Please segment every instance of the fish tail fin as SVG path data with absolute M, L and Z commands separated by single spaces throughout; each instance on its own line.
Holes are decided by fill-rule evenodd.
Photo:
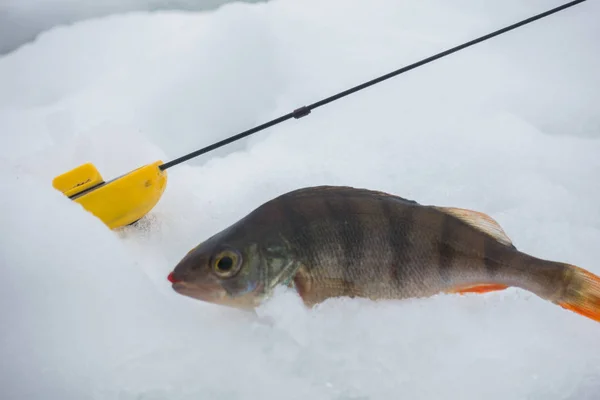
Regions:
M 572 265 L 564 264 L 565 269 L 564 278 L 565 285 L 563 293 L 554 302 L 564 308 L 594 320 L 600 322 L 600 277 L 582 268 Z

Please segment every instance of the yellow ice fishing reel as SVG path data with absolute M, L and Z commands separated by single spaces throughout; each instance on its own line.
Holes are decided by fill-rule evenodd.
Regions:
M 163 164 L 161 160 L 141 167 L 107 182 L 104 181 L 101 175 L 92 163 L 87 163 L 54 178 L 52 186 L 80 205 L 101 220 L 111 229 L 118 228 L 132 224 L 146 215 L 159 201 L 165 189 L 167 181 L 167 173 L 160 168 Z

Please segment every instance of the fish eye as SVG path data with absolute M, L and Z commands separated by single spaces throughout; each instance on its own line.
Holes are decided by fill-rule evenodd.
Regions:
M 226 271 L 230 270 L 233 266 L 234 262 L 232 258 L 228 256 L 223 256 L 225 257 L 220 258 L 217 263 L 217 268 L 221 271 Z
M 218 276 L 223 277 L 231 277 L 239 271 L 241 264 L 241 255 L 238 253 L 230 250 L 226 250 L 217 254 L 214 258 L 213 265 L 213 269 Z

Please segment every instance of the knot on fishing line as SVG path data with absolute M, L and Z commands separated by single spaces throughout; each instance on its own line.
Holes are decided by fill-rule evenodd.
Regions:
M 295 119 L 299 119 L 308 115 L 312 112 L 311 111 L 307 106 L 303 106 L 293 111 L 293 116 Z

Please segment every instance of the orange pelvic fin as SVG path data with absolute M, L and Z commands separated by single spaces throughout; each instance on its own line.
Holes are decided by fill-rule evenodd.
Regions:
M 509 287 L 504 285 L 498 284 L 476 284 L 474 285 L 462 287 L 458 287 L 445 292 L 448 293 L 455 294 L 453 293 L 461 294 L 474 293 L 481 294 L 496 291 L 504 290 Z
M 600 322 L 600 278 L 592 273 L 576 266 L 569 266 L 569 271 L 571 276 L 571 280 L 562 299 L 557 302 L 560 306 L 596 321 Z

